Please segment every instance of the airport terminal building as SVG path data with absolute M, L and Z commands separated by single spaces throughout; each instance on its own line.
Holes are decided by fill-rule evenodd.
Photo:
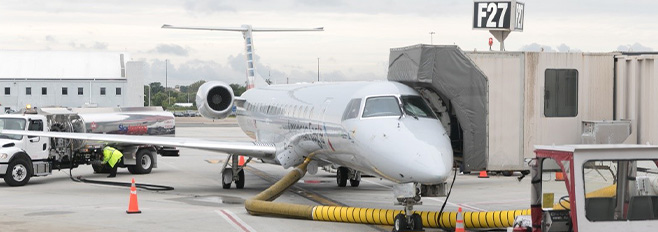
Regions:
M 0 51 L 0 109 L 4 112 L 8 110 L 20 110 L 28 104 L 35 107 L 57 106 L 74 107 L 96 106 L 101 107 L 126 107 L 143 106 L 143 80 L 146 73 L 145 68 L 145 63 L 141 61 L 130 61 L 129 54 L 118 52 L 51 51 Z

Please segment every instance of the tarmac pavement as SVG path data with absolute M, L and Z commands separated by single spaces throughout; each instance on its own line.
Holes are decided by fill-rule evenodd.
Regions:
M 175 187 L 173 191 L 159 191 L 137 190 L 140 214 L 126 214 L 129 200 L 129 188 L 73 182 L 69 177 L 69 170 L 55 171 L 53 175 L 45 177 L 33 177 L 28 185 L 21 187 L 10 187 L 0 180 L 0 231 L 309 231 L 390 231 L 392 227 L 301 220 L 248 215 L 242 203 L 272 185 L 271 180 L 278 179 L 290 171 L 275 165 L 252 162 L 246 173 L 245 189 L 221 189 L 220 168 L 227 154 L 181 148 L 181 157 L 158 157 L 158 167 L 149 175 L 132 175 L 125 169 L 119 169 L 117 178 L 110 179 L 104 174 L 94 174 L 91 167 L 82 166 L 72 171 L 72 176 L 83 176 L 88 179 L 128 182 L 133 178 L 139 183 L 157 184 Z M 530 177 L 519 182 L 516 177 L 521 174 L 516 173 L 512 178 L 494 175 L 486 179 L 479 178 L 475 175 L 458 175 L 445 211 L 456 211 L 460 205 L 464 211 L 481 211 L 530 208 Z M 316 175 L 307 174 L 297 186 L 329 201 L 349 206 L 403 209 L 393 204 L 392 183 L 375 177 L 364 177 L 359 187 L 337 187 L 334 174 L 320 170 Z M 176 136 L 236 141 L 249 140 L 237 126 L 235 119 L 219 122 L 196 118 L 177 119 Z M 276 202 L 319 205 L 289 190 L 279 198 Z M 425 197 L 422 204 L 414 209 L 439 211 L 446 197 L 431 198 Z M 263 173 L 269 178 L 260 178 Z

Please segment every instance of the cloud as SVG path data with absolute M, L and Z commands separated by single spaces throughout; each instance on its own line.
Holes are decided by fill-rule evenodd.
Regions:
M 203 13 L 228 12 L 234 12 L 237 10 L 232 6 L 227 5 L 224 1 L 220 0 L 188 0 L 184 2 L 184 9 L 189 12 L 196 13 L 194 12 Z
M 533 44 L 524 45 L 518 50 L 523 51 L 534 51 L 538 52 L 543 50 L 545 52 L 555 52 L 555 50 L 549 46 L 547 45 L 543 45 L 535 43 L 531 43 Z
M 635 43 L 631 45 L 621 45 L 617 47 L 618 52 L 619 51 L 626 52 L 636 52 L 649 51 L 653 51 L 653 49 L 649 47 L 644 46 L 636 42 L 637 43 Z
M 557 50 L 560 52 L 580 52 L 581 50 L 574 48 L 572 48 L 567 45 L 563 43 L 561 44 L 557 47 Z
M 151 60 L 147 62 L 147 76 L 144 81 L 145 84 L 153 82 L 159 82 L 165 85 L 165 77 L 168 86 L 183 85 L 188 85 L 199 80 L 212 81 L 221 81 L 230 84 L 236 84 L 245 85 L 246 77 L 246 60 L 243 53 L 227 57 L 225 66 L 215 61 L 194 59 L 181 63 L 168 63 L 165 76 L 165 61 L 157 59 Z M 260 57 L 256 54 L 255 59 L 257 73 L 266 79 L 270 79 L 273 83 L 278 84 L 306 82 L 313 82 L 317 81 L 317 70 L 307 70 L 300 67 L 292 67 L 292 70 L 285 71 L 260 63 Z M 384 80 L 385 76 L 378 75 L 374 73 L 351 73 L 347 74 L 341 71 L 330 71 L 326 72 L 320 71 L 320 81 L 334 82 L 339 81 L 374 80 Z
M 343 1 L 339 0 L 294 0 L 295 4 L 308 6 L 313 7 L 335 7 L 344 6 L 345 4 Z
M 279 84 L 305 82 L 316 82 L 318 75 L 317 70 L 310 70 L 304 69 L 300 66 L 290 65 L 286 65 L 285 68 L 289 68 L 289 71 L 283 71 L 277 68 L 260 63 L 260 57 L 256 54 L 254 58 L 256 66 L 256 72 L 266 79 L 270 79 L 274 83 Z M 383 80 L 382 76 L 371 73 L 354 73 L 346 74 L 340 71 L 331 71 L 327 72 L 321 70 L 320 75 L 320 81 L 329 81 L 333 82 L 338 81 L 376 80 Z M 234 56 L 232 55 L 227 58 L 228 65 L 233 71 L 243 73 L 243 77 L 246 69 L 246 59 L 243 53 L 241 53 Z
M 234 1 L 218 0 L 186 0 L 183 5 L 185 10 L 191 13 L 206 13 L 252 11 L 269 12 L 275 12 L 279 14 L 286 12 L 296 13 L 301 12 L 328 13 L 352 13 L 373 15 L 380 14 L 409 15 L 407 14 L 420 15 L 451 15 L 460 14 L 455 9 L 466 4 L 455 2 L 447 2 L 431 0 L 386 1 L 356 1 L 334 0 L 279 0 L 273 1 L 251 0 Z
M 93 46 L 91 48 L 98 50 L 107 50 L 108 44 L 109 43 L 99 42 L 95 42 Z
M 173 44 L 159 44 L 153 49 L 148 52 L 152 52 L 150 53 L 170 54 L 180 56 L 188 56 L 189 54 L 189 48 L 186 49 L 179 45 Z
M 91 49 L 96 50 L 107 50 L 108 46 L 108 43 L 104 42 L 99 42 L 97 41 L 95 42 L 91 45 L 82 44 L 82 43 L 79 44 L 75 42 L 72 41 L 67 44 L 70 46 L 70 47 L 78 50 L 87 50 Z
M 244 70 L 239 72 L 225 65 L 222 65 L 214 61 L 200 60 L 196 59 L 186 61 L 182 63 L 174 63 L 170 62 L 165 66 L 165 60 L 155 59 L 146 62 L 147 64 L 147 75 L 143 83 L 161 82 L 164 86 L 166 82 L 168 86 L 181 85 L 188 85 L 199 80 L 214 81 L 222 81 L 226 83 L 235 83 L 244 85 L 245 75 Z
M 46 35 L 45 40 L 48 42 L 56 43 L 58 41 L 53 37 L 55 36 L 50 35 Z

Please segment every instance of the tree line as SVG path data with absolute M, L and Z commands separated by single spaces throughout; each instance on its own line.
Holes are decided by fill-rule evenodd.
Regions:
M 149 106 L 149 95 L 150 97 L 150 106 L 161 106 L 166 110 L 196 110 L 196 94 L 200 86 L 207 81 L 201 80 L 186 86 L 179 86 L 178 89 L 170 86 L 166 88 L 159 82 L 153 82 L 148 85 L 144 85 L 144 106 Z M 244 85 L 236 84 L 230 84 L 230 86 L 233 90 L 235 95 L 239 96 L 246 91 L 246 87 Z M 193 107 L 182 107 L 174 106 L 175 103 L 192 103 Z

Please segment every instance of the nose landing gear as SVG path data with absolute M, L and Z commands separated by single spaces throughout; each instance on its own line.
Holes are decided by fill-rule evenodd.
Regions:
M 421 191 L 420 184 L 414 183 L 407 183 L 405 184 L 399 184 L 395 185 L 393 189 L 396 201 L 395 204 L 404 206 L 404 214 L 401 213 L 395 216 L 394 221 L 394 231 L 424 231 L 423 226 L 422 220 L 419 214 L 413 212 L 413 205 L 422 205 L 421 196 Z

